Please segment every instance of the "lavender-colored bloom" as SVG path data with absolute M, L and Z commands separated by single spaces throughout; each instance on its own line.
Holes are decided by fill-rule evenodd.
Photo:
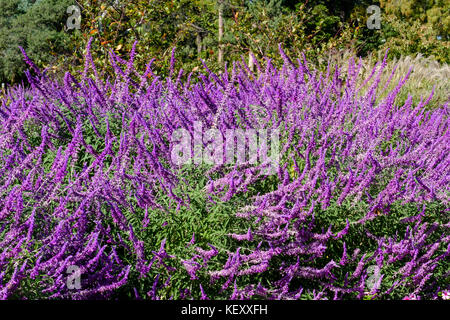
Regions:
M 306 296 L 318 299 L 343 299 L 349 296 L 363 298 L 370 265 L 386 270 L 395 265 L 393 274 L 377 278 L 375 294 L 381 297 L 406 289 L 413 295 L 423 298 L 437 295 L 440 268 L 450 254 L 449 222 L 426 221 L 429 206 L 437 204 L 448 207 L 450 164 L 448 103 L 434 110 L 425 108 L 432 95 L 415 105 L 411 96 L 401 106 L 395 101 L 408 76 L 401 79 L 392 91 L 381 94 L 388 86 L 380 81 L 388 56 L 373 70 L 368 79 L 359 79 L 362 62 L 349 61 L 346 74 L 330 65 L 323 74 L 304 59 L 291 60 L 279 46 L 284 65 L 277 69 L 269 58 L 264 64 L 257 63 L 259 74 L 250 76 L 247 67 L 236 63 L 220 75 L 205 67 L 205 73 L 184 82 L 182 69 L 176 73 L 175 48 L 171 56 L 169 77 L 162 79 L 154 74 L 151 61 L 142 75 L 135 68 L 136 42 L 127 61 L 110 51 L 110 62 L 115 73 L 114 78 L 104 79 L 99 75 L 90 53 L 92 38 L 86 48 L 85 64 L 80 81 L 67 72 L 61 82 L 44 77 L 22 49 L 25 60 L 34 72 L 25 72 L 31 87 L 11 87 L 0 102 L 0 296 L 5 299 L 15 294 L 31 295 L 26 286 L 31 280 L 45 297 L 69 299 L 108 299 L 120 290 L 127 290 L 136 297 L 162 298 L 163 290 L 169 291 L 180 273 L 188 276 L 200 286 L 202 300 L 210 290 L 209 283 L 198 283 L 209 275 L 212 281 L 220 281 L 221 297 L 240 299 L 259 297 L 270 299 L 297 299 Z M 211 245 L 206 249 L 196 228 L 188 244 L 180 254 L 170 241 L 175 224 L 152 218 L 154 214 L 178 213 L 194 203 L 186 188 L 193 182 L 180 175 L 180 168 L 171 165 L 172 136 L 180 127 L 194 136 L 196 121 L 225 135 L 229 129 L 280 130 L 280 160 L 271 176 L 267 176 L 268 161 L 210 164 L 205 173 L 208 183 L 202 191 L 207 210 L 222 202 L 235 211 L 238 227 L 223 234 L 234 247 L 230 249 Z M 357 247 L 352 237 L 355 230 L 390 215 L 393 205 L 418 203 L 417 210 L 399 221 L 407 225 L 406 232 L 380 236 L 368 232 L 361 234 L 374 244 L 374 248 Z M 348 213 L 345 228 L 318 224 L 326 211 L 343 209 Z M 82 272 L 80 291 L 72 291 L 66 287 L 66 268 L 77 265 Z M 168 238 L 155 244 L 156 235 L 148 235 L 154 227 L 169 232 Z M 267 275 L 276 278 L 268 285 L 247 282 Z M 269 146 L 262 142 L 253 151 L 261 157 Z M 356 219 L 357 204 L 362 204 L 367 211 Z M 181 289 L 180 298 L 192 298 L 191 292 Z M 154 284 L 143 290 L 135 281 Z M 388 276 L 396 277 L 386 288 Z M 267 190 L 259 187 L 267 182 Z M 446 219 L 448 208 L 441 215 Z

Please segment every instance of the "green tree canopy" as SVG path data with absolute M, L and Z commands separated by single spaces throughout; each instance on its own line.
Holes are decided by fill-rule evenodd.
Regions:
M 66 11 L 68 6 L 75 2 L 67 0 L 0 0 L 0 6 L 2 9 L 0 12 L 0 82 L 14 83 L 23 79 L 25 66 L 22 54 L 17 46 L 22 46 L 33 61 L 41 67 L 49 67 L 57 58 L 61 54 L 67 54 L 65 43 L 68 37 L 64 30 L 67 17 Z

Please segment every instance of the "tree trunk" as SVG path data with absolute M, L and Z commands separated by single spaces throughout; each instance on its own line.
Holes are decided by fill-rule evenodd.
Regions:
M 223 47 L 223 35 L 224 31 L 223 12 L 223 1 L 225 0 L 218 0 L 219 10 L 218 15 L 219 13 L 218 20 L 218 24 L 219 22 L 218 29 L 218 41 L 219 45 L 218 52 L 218 62 L 221 67 L 223 64 L 223 56 L 224 52 Z
M 197 54 L 199 58 L 202 50 L 202 42 L 201 37 L 199 32 L 198 31 L 196 37 L 197 53 Z
M 249 51 L 249 59 L 248 66 L 252 73 L 253 71 L 254 73 L 254 63 L 253 56 L 251 51 Z

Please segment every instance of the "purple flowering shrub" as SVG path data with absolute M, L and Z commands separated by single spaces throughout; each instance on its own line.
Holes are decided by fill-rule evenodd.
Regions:
M 62 83 L 49 79 L 23 54 L 33 71 L 27 71 L 30 88 L 12 87 L 0 105 L 0 298 L 20 299 L 47 298 L 84 299 L 126 298 L 151 299 L 400 299 L 407 295 L 433 299 L 449 286 L 450 223 L 448 217 L 450 166 L 448 103 L 432 111 L 424 108 L 432 96 L 413 106 L 411 97 L 402 105 L 394 105 L 395 98 L 408 75 L 380 102 L 374 103 L 388 85 L 379 81 L 386 59 L 375 67 L 370 78 L 362 83 L 358 77 L 361 64 L 350 60 L 347 75 L 330 66 L 326 73 L 321 73 L 299 58 L 294 64 L 280 49 L 286 63 L 279 69 L 267 59 L 254 75 L 241 63 L 236 62 L 228 73 L 214 74 L 205 66 L 205 73 L 185 78 L 182 69 L 176 76 L 173 62 L 170 76 L 163 80 L 151 72 L 151 61 L 142 75 L 133 68 L 134 48 L 127 62 L 111 52 L 111 64 L 116 72 L 116 79 L 103 79 L 96 69 L 89 52 L 89 43 L 80 82 L 68 72 Z M 227 129 L 267 128 L 280 130 L 280 162 L 275 174 L 266 175 L 267 162 L 211 165 L 176 165 L 171 162 L 172 134 L 181 127 L 193 134 L 195 121 L 200 121 L 205 128 L 217 128 L 223 135 Z M 73 278 L 67 269 L 75 265 L 81 273 L 79 288 L 68 285 Z

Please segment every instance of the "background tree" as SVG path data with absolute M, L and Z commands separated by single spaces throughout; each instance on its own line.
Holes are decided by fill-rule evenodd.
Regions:
M 450 2 L 445 0 L 426 1 L 424 0 L 380 0 L 381 7 L 384 11 L 384 23 L 382 24 L 383 38 L 386 40 L 381 49 L 391 48 L 391 54 L 398 57 L 401 55 L 412 55 L 420 53 L 426 56 L 432 56 L 437 60 L 441 62 L 450 63 Z
M 39 66 L 44 68 L 48 67 L 50 72 L 59 55 L 67 55 L 68 53 L 65 42 L 68 38 L 64 30 L 65 23 L 67 18 L 66 13 L 67 7 L 74 1 L 64 0 L 0 0 L 0 49 L 0 82 L 12 83 L 18 82 L 24 78 L 24 73 L 25 65 L 18 46 L 22 46 L 27 52 L 30 58 Z
M 231 62 L 245 57 L 251 67 L 253 53 L 257 59 L 268 56 L 275 63 L 281 62 L 277 44 L 282 44 L 287 54 L 298 58 L 303 52 L 311 62 L 321 63 L 329 52 L 346 49 L 362 56 L 391 49 L 391 57 L 421 53 L 426 56 L 432 56 L 440 62 L 449 62 L 449 46 L 450 2 L 443 0 L 355 0 L 308 0 L 302 1 L 284 0 L 92 0 L 0 0 L 0 82 L 16 83 L 22 81 L 24 65 L 18 46 L 24 47 L 31 58 L 41 67 L 46 67 L 60 77 L 68 67 L 76 77 L 83 63 L 87 41 L 93 36 L 91 50 L 96 66 L 107 74 L 112 72 L 107 62 L 110 49 L 120 57 L 125 57 L 137 40 L 135 61 L 141 71 L 153 57 L 153 75 L 164 76 L 168 74 L 172 48 L 176 47 L 177 67 L 189 71 L 202 70 L 201 65 L 203 59 L 214 72 L 223 69 L 225 61 L 229 67 Z M 366 25 L 368 15 L 366 8 L 371 4 L 380 5 L 382 10 L 381 30 L 369 30 Z M 67 7 L 74 4 L 81 8 L 81 29 L 67 30 L 65 26 L 68 16 Z M 221 19 L 219 24 L 219 7 Z

